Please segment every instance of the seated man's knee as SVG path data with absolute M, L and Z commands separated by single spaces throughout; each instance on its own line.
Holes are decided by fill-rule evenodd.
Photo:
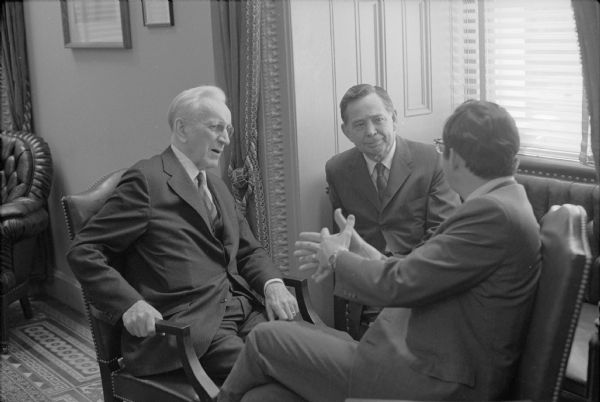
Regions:
M 262 342 L 266 342 L 270 345 L 272 345 L 274 341 L 281 340 L 285 340 L 287 337 L 286 333 L 294 330 L 295 322 L 279 321 L 270 321 L 258 324 L 250 333 L 246 339 L 246 343 L 255 345 L 260 348 Z

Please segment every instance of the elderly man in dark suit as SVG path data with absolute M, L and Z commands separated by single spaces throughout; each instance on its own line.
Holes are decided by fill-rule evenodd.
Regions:
M 233 198 L 222 180 L 206 170 L 216 167 L 233 131 L 230 111 L 226 105 L 224 92 L 217 87 L 205 86 L 182 91 L 171 103 L 168 116 L 171 133 L 171 145 L 162 153 L 137 163 L 124 173 L 115 191 L 102 208 L 78 234 L 67 257 L 76 276 L 88 289 L 94 308 L 102 312 L 109 323 L 122 320 L 124 327 L 122 342 L 124 362 L 131 372 L 137 375 L 148 375 L 180 368 L 176 357 L 174 341 L 155 334 L 154 321 L 161 319 L 190 323 L 195 349 L 207 373 L 217 381 L 226 377 L 243 345 L 244 338 L 255 325 L 270 318 L 291 319 L 298 310 L 297 302 L 284 286 L 278 270 L 252 233 L 245 219 L 236 208 Z
M 539 278 L 541 262 L 539 228 L 523 187 L 513 177 L 519 145 L 518 132 L 513 119 L 504 109 L 490 102 L 470 101 L 460 105 L 446 123 L 438 147 L 442 156 L 442 166 L 450 185 L 465 201 L 452 215 L 441 224 L 431 238 L 403 258 L 384 256 L 358 236 L 353 229 L 354 217 L 350 215 L 346 222 L 338 209 L 335 216 L 343 232 L 331 236 L 325 227 L 320 233 L 303 233 L 296 250 L 306 268 L 317 269 L 313 275 L 317 281 L 334 274 L 334 290 L 337 295 L 371 305 L 385 307 L 359 343 L 303 325 L 268 323 L 258 325 L 251 334 L 230 375 L 221 389 L 220 401 L 237 401 L 252 389 L 276 381 L 306 400 L 335 402 L 350 397 L 420 400 L 495 400 L 501 398 L 510 387 L 522 348 Z
M 332 157 L 326 164 L 326 176 L 329 188 L 329 196 L 333 209 L 341 208 L 344 215 L 353 214 L 356 219 L 356 230 L 363 239 L 382 253 L 389 255 L 405 255 L 431 235 L 441 222 L 450 216 L 459 202 L 457 194 L 447 185 L 440 163 L 440 157 L 433 145 L 407 140 L 398 135 L 398 116 L 391 99 L 383 88 L 367 84 L 359 84 L 348 89 L 340 103 L 343 132 L 355 147 Z M 350 334 L 359 339 L 369 323 L 373 321 L 380 309 L 368 306 L 363 309 L 362 305 L 350 302 L 346 316 L 343 321 L 349 320 L 353 323 L 350 329 L 358 328 L 358 332 Z

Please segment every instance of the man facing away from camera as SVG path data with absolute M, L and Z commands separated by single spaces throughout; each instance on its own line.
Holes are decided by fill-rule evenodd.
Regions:
M 354 215 L 345 219 L 338 209 L 335 214 L 342 232 L 332 236 L 325 227 L 320 233 L 302 233 L 296 246 L 302 269 L 317 269 L 312 276 L 317 282 L 334 275 L 334 294 L 369 305 L 385 307 L 358 343 L 299 323 L 273 322 L 258 325 L 251 333 L 219 396 L 221 401 L 237 401 L 250 391 L 265 384 L 278 383 L 307 401 L 342 401 L 348 397 L 388 398 L 416 400 L 495 400 L 503 397 L 510 387 L 524 343 L 540 272 L 541 246 L 538 226 L 524 189 L 513 177 L 516 168 L 519 137 L 514 121 L 505 109 L 491 102 L 467 101 L 456 109 L 445 123 L 442 140 L 437 142 L 446 179 L 464 201 L 427 241 L 402 258 L 384 256 L 360 237 L 354 229 Z

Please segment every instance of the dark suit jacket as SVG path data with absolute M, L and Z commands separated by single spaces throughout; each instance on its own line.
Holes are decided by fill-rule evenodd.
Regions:
M 395 254 L 407 254 L 418 244 L 435 230 L 440 223 L 450 215 L 459 203 L 459 198 L 447 183 L 439 163 L 439 156 L 433 146 L 403 139 L 397 136 L 397 142 L 384 199 L 380 202 L 362 153 L 356 147 L 332 157 L 326 164 L 326 177 L 329 187 L 329 198 L 334 209 L 341 208 L 345 215 L 354 214 L 356 218 L 356 230 L 367 242 L 382 252 L 385 250 L 387 236 L 389 251 Z
M 384 261 L 367 261 L 348 252 L 339 252 L 335 274 L 335 293 L 349 299 L 376 306 L 386 306 L 360 341 L 350 381 L 350 395 L 426 400 L 450 399 L 493 400 L 500 398 L 509 385 L 521 351 L 540 273 L 541 251 L 539 228 L 523 187 L 514 181 L 500 185 L 488 193 L 464 203 L 443 223 L 429 240 L 403 259 L 392 257 Z
M 115 191 L 102 208 L 78 234 L 68 255 L 69 262 L 76 276 L 89 293 L 94 308 L 100 311 L 109 322 L 117 322 L 129 307 L 140 299 L 144 299 L 160 311 L 164 318 L 192 323 L 191 329 L 196 351 L 199 356 L 205 352 L 223 317 L 230 285 L 236 290 L 246 294 L 256 303 L 261 303 L 254 294 L 262 295 L 265 281 L 281 276 L 267 254 L 253 235 L 244 217 L 236 210 L 233 198 L 223 182 L 216 176 L 207 172 L 207 182 L 221 216 L 223 227 L 222 238 L 215 237 L 210 229 L 195 186 L 170 148 L 160 155 L 138 162 L 124 174 Z M 136 338 L 124 330 L 122 341 L 124 361 L 135 375 L 145 375 L 174 369 L 180 366 L 175 357 L 175 345 L 167 343 L 166 337 Z

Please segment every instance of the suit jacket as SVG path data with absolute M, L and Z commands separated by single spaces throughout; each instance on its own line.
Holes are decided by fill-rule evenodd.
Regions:
M 459 399 L 494 400 L 501 397 L 510 385 L 522 347 L 540 273 L 541 251 L 539 228 L 523 187 L 515 182 L 507 181 L 483 195 L 472 199 L 460 206 L 452 216 L 442 223 L 430 239 L 403 259 L 392 257 L 384 261 L 366 261 L 351 253 L 339 252 L 335 274 L 335 293 L 349 299 L 376 306 L 386 306 L 359 343 L 350 382 L 350 396 L 391 397 L 422 400 Z
M 356 218 L 356 230 L 366 241 L 383 253 L 386 247 L 386 239 L 390 251 L 395 254 L 407 254 L 418 244 L 435 230 L 440 223 L 450 215 L 459 203 L 459 198 L 447 183 L 439 163 L 439 156 L 433 146 L 407 140 L 396 136 L 396 146 L 385 195 L 381 203 L 378 197 L 377 191 L 371 179 L 363 154 L 356 147 L 332 157 L 326 164 L 326 177 L 329 187 L 329 198 L 334 209 L 341 208 L 345 215 L 354 214 Z
M 161 154 L 139 162 L 125 172 L 114 192 L 103 207 L 78 234 L 68 255 L 69 262 L 76 276 L 89 294 L 93 307 L 109 322 L 116 323 L 125 311 L 138 300 L 144 299 L 160 311 L 164 318 L 192 324 L 191 330 L 195 348 L 199 356 L 205 352 L 223 317 L 230 288 L 245 294 L 258 305 L 265 281 L 281 276 L 266 252 L 253 235 L 244 217 L 236 210 L 233 198 L 224 183 L 216 176 L 207 172 L 207 183 L 222 219 L 222 235 L 216 237 L 211 230 L 196 187 L 170 148 Z M 160 336 L 137 338 L 123 330 L 122 343 L 123 357 L 128 368 L 136 375 L 148 375 L 181 367 L 175 356 L 175 344 Z

